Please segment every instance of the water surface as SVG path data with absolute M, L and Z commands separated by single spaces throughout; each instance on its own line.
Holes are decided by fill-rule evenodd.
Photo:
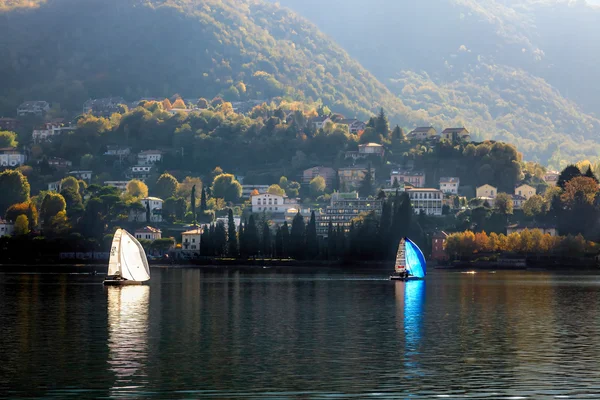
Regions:
M 321 273 L 205 271 L 190 269 L 153 269 L 151 285 L 138 287 L 103 288 L 100 276 L 41 274 L 0 274 L 0 398 L 278 398 L 330 399 L 335 398 L 600 398 L 600 277 L 554 275 L 537 272 L 508 272 L 468 274 L 435 271 L 425 282 L 390 282 L 384 274 Z

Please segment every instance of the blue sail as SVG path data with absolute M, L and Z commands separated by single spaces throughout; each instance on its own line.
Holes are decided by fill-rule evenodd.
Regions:
M 406 266 L 410 274 L 415 277 L 420 278 L 425 278 L 426 272 L 426 263 L 425 258 L 422 252 L 418 246 L 413 242 L 409 238 L 405 238 Z

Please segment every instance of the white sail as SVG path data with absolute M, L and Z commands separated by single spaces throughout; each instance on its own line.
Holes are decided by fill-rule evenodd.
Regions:
M 146 281 L 150 279 L 150 271 L 146 255 L 144 249 L 137 239 L 128 232 L 123 230 L 123 234 L 121 238 L 120 245 L 119 258 L 122 277 L 128 280 L 140 282 Z
M 111 247 L 109 263 L 107 275 L 110 276 L 120 275 L 120 261 L 119 263 L 120 255 L 120 245 L 122 234 L 122 230 L 118 228 L 116 232 L 115 232 Z
M 401 239 L 397 253 L 395 265 L 395 271 L 399 273 L 404 272 L 406 268 L 406 262 L 405 243 L 405 239 Z

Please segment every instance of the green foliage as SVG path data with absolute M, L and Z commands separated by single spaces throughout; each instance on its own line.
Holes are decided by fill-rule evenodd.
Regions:
M 283 188 L 276 184 L 273 184 L 268 188 L 267 193 L 280 196 L 284 196 L 285 195 L 285 191 Z
M 513 202 L 512 198 L 509 194 L 503 193 L 498 193 L 494 201 L 495 203 L 494 205 L 500 214 L 504 215 L 508 215 L 513 213 Z
M 54 218 L 58 213 L 66 210 L 66 202 L 63 196 L 57 193 L 53 192 L 48 192 L 44 198 L 40 211 L 40 217 L 45 228 L 50 227 L 53 216 Z
M 26 215 L 22 214 L 17 217 L 17 218 L 15 222 L 14 229 L 15 235 L 25 235 L 29 233 L 30 232 L 29 227 L 29 221 Z
M 7 170 L 0 173 L 0 215 L 3 215 L 10 206 L 14 204 L 26 202 L 29 200 L 30 192 L 30 186 L 28 180 L 21 172 L 14 170 Z
M 315 199 L 324 193 L 326 188 L 326 183 L 324 178 L 320 176 L 317 176 L 311 180 L 309 184 L 311 197 Z
M 69 176 L 61 180 L 60 185 L 61 190 L 69 189 L 73 189 L 74 191 L 79 193 L 80 191 L 80 187 L 79 183 L 77 179 L 71 176 Z
M 146 184 L 143 182 L 135 179 L 130 181 L 129 181 L 126 187 L 126 190 L 129 195 L 133 197 L 140 198 L 147 197 L 148 195 L 148 188 Z
M 214 180 L 211 190 L 212 196 L 217 198 L 221 198 L 229 202 L 237 202 L 241 196 L 242 192 L 242 188 L 239 182 L 235 178 L 232 174 L 219 174 Z
M 178 187 L 178 183 L 177 179 L 170 174 L 164 172 L 158 179 L 156 183 L 154 188 L 154 192 L 157 197 L 164 199 L 169 198 L 174 196 L 176 192 Z
M 6 148 L 15 147 L 19 144 L 18 143 L 16 139 L 16 133 L 8 131 L 0 131 L 0 148 Z

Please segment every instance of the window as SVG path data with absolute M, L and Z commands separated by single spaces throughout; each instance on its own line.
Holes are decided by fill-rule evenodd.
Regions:
M 188 238 L 185 238 L 185 243 L 188 243 Z
M 195 243 L 195 238 L 192 238 L 192 243 Z

